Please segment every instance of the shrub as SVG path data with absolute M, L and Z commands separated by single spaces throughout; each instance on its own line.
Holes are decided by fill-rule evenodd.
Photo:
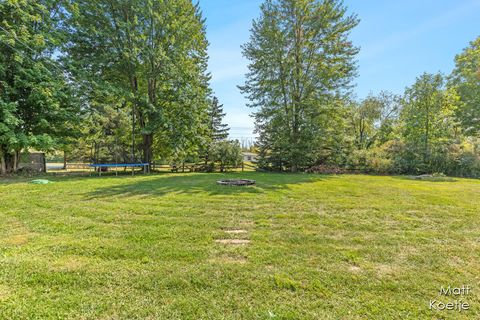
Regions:
M 318 165 L 310 168 L 306 170 L 307 173 L 324 174 L 345 174 L 349 172 L 345 169 L 338 166 L 328 165 Z
M 224 140 L 226 141 L 221 141 L 215 142 L 212 148 L 212 157 L 215 161 L 220 163 L 220 169 L 222 172 L 225 171 L 226 166 L 238 166 L 242 160 L 242 156 L 240 144 L 238 140 L 232 141 L 228 141 Z

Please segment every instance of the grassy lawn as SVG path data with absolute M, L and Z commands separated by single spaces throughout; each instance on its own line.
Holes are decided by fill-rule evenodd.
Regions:
M 233 173 L 229 174 L 168 174 L 145 176 L 52 178 L 54 183 L 47 185 L 33 185 L 22 179 L 0 181 L 0 319 L 433 319 L 479 319 L 480 313 L 480 181 L 459 179 L 453 182 L 416 181 L 400 177 L 295 175 L 285 174 Z M 440 287 L 470 285 L 471 294 L 457 298 L 471 304 L 470 311 L 429 311 L 429 300 L 454 301 L 456 297 L 439 297 Z M 222 177 L 243 177 L 257 180 L 257 187 L 240 188 L 216 186 L 215 181 Z M 227 239 L 249 240 L 230 243 Z

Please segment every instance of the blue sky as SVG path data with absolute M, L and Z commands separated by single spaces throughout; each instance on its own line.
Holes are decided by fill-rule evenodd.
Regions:
M 387 90 L 401 94 L 405 87 L 411 85 L 417 76 L 424 72 L 438 72 L 449 73 L 453 68 L 455 56 L 473 40 L 480 35 L 480 0 L 390 0 L 344 0 L 351 13 L 356 13 L 361 20 L 360 25 L 351 33 L 351 40 L 362 49 L 358 57 L 359 73 L 354 91 L 360 99 L 371 93 L 377 93 L 382 90 Z M 263 0 L 200 0 L 200 4 L 207 22 L 207 36 L 210 43 L 210 70 L 212 74 L 212 87 L 227 112 L 226 121 L 231 127 L 231 138 L 252 137 L 253 121 L 249 116 L 252 110 L 246 106 L 246 101 L 238 90 L 237 85 L 243 84 L 248 62 L 242 56 L 240 46 L 248 41 L 251 22 L 259 16 L 259 7 Z

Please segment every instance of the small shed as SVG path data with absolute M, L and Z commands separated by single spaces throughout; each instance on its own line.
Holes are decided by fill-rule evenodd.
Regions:
M 243 161 L 246 162 L 256 162 L 258 157 L 258 154 L 250 152 L 242 152 Z
M 27 168 L 36 172 L 46 172 L 46 160 L 45 153 L 32 152 L 30 153 L 23 153 L 21 154 L 18 169 L 22 169 Z

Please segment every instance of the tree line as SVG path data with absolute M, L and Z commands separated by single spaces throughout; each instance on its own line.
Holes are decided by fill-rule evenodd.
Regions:
M 17 171 L 21 151 L 36 150 L 63 150 L 71 157 L 88 161 L 111 162 L 150 162 L 159 158 L 172 161 L 202 160 L 206 163 L 232 154 L 231 149 L 233 145 L 235 150 L 229 161 L 238 161 L 240 156 L 237 143 L 227 141 L 228 129 L 222 122 L 224 114 L 209 85 L 210 76 L 206 69 L 208 61 L 205 22 L 198 5 L 194 5 L 190 0 L 133 0 L 123 1 L 101 0 L 9 0 L 0 3 L 0 154 L 2 173 Z
M 17 171 L 21 153 L 31 150 L 62 151 L 71 158 L 99 162 L 202 162 L 207 170 L 215 162 L 236 162 L 240 160 L 239 144 L 228 140 L 228 128 L 223 122 L 223 107 L 210 89 L 205 21 L 198 5 L 189 0 L 9 0 L 0 2 L 0 161 L 2 173 Z M 360 49 L 348 38 L 360 21 L 355 14 L 350 14 L 341 0 L 265 0 L 261 7 L 261 16 L 253 22 L 250 40 L 242 47 L 244 56 L 250 61 L 245 83 L 240 88 L 253 110 L 258 138 L 259 167 L 268 170 L 298 172 L 324 166 L 367 172 L 395 174 L 440 172 L 453 175 L 480 177 L 479 139 L 480 127 L 480 37 L 455 58 L 455 68 L 450 75 L 424 73 L 400 96 L 385 91 L 358 101 L 353 94 L 354 82 L 358 72 L 356 57 Z
M 256 130 L 259 135 L 260 166 L 266 169 L 294 172 L 324 166 L 386 174 L 442 173 L 461 176 L 480 177 L 480 37 L 455 58 L 455 68 L 450 75 L 424 73 L 400 96 L 385 91 L 358 101 L 352 95 L 352 84 L 357 72 L 356 57 L 359 50 L 349 39 L 350 32 L 359 22 L 357 15 L 350 15 L 341 0 L 266 0 L 261 7 L 261 17 L 253 22 L 250 40 L 243 48 L 244 55 L 250 62 L 245 84 L 240 88 L 250 101 L 256 123 Z

